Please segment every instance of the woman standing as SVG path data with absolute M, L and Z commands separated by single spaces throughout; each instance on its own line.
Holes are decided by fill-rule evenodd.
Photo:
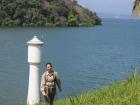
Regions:
M 58 73 L 53 70 L 52 65 L 51 63 L 47 63 L 46 66 L 46 72 L 44 72 L 41 78 L 41 88 L 40 86 L 41 90 L 41 91 L 44 97 L 46 102 L 50 105 L 53 105 L 54 98 L 56 93 L 56 84 L 57 86 L 58 87 L 60 92 L 62 91 L 61 87 L 61 83 L 60 78 L 58 74 Z

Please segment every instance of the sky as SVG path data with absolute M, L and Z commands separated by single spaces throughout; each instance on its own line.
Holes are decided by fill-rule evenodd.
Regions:
M 80 4 L 85 7 L 95 12 L 100 13 L 106 13 L 117 14 L 126 15 L 130 15 L 132 14 L 131 10 L 132 12 L 132 8 L 134 1 L 135 0 L 77 0 L 79 4 Z

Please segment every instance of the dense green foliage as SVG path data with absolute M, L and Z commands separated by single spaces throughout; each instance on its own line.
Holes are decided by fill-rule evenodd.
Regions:
M 71 11 L 68 16 L 68 22 L 70 26 L 76 26 L 78 19 L 78 17 Z
M 77 4 L 78 3 L 74 0 L 0 0 L 0 24 L 1 28 L 3 26 L 80 26 L 78 25 L 85 26 L 91 26 L 101 24 L 101 20 L 100 19 L 96 14 L 97 13 L 93 13 L 87 9 L 84 8 Z
M 86 93 L 84 93 L 79 96 L 75 96 L 67 98 L 63 100 L 60 100 L 56 101 L 54 105 L 140 105 L 140 77 L 134 74 L 131 77 L 126 80 L 122 81 L 116 81 L 114 84 L 110 86 L 104 87 L 95 91 L 90 91 Z M 39 105 L 45 105 L 44 103 L 40 103 Z

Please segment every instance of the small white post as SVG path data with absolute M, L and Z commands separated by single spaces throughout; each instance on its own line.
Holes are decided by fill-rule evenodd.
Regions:
M 42 46 L 44 43 L 35 36 L 33 36 L 35 37 L 31 40 L 27 42 L 28 48 L 28 55 L 29 71 L 29 79 L 28 90 L 27 101 L 27 105 L 34 105 L 39 103 L 40 101 L 40 84 L 39 79 L 40 81 L 39 76 L 39 66 L 41 62 L 42 50 Z

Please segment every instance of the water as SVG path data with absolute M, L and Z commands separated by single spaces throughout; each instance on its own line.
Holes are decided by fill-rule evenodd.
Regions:
M 90 27 L 68 28 L 0 28 L 0 105 L 19 105 L 19 103 L 26 103 L 27 92 L 28 82 L 28 74 L 27 51 L 27 47 L 26 42 L 36 35 L 45 42 L 43 49 L 43 62 L 40 68 L 40 76 L 45 70 L 44 66 L 46 62 L 52 62 L 55 70 L 58 71 L 62 78 L 63 92 L 57 94 L 56 98 L 62 98 L 67 97 L 71 95 L 77 95 L 85 91 L 89 90 L 93 90 L 110 84 L 117 80 L 125 79 L 131 72 L 132 66 L 140 67 L 140 31 L 139 29 L 140 25 L 140 21 L 130 20 L 119 20 L 105 19 L 102 26 Z

